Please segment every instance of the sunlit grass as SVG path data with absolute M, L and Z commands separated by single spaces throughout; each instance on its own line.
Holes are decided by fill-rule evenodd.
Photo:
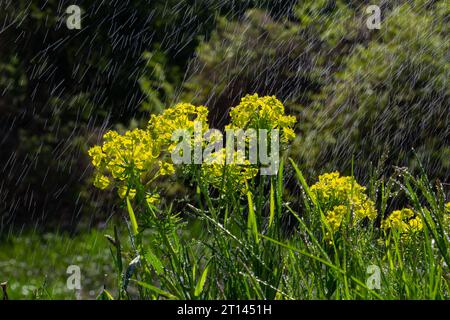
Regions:
M 74 299 L 78 298 L 93 299 L 99 294 L 104 284 L 109 287 L 116 281 L 112 275 L 113 270 L 110 262 L 110 252 L 109 245 L 103 235 L 106 230 L 99 230 L 81 234 L 73 237 L 63 234 L 48 233 L 44 235 L 29 233 L 10 235 L 0 243 L 0 282 L 8 281 L 8 294 L 10 299 Z M 70 265 L 80 266 L 82 288 L 80 292 L 67 289 L 66 282 L 69 275 L 65 272 Z

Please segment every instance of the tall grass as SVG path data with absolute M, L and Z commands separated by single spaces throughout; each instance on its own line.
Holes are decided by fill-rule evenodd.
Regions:
M 377 206 L 379 215 L 375 221 L 367 221 L 357 226 L 352 226 L 349 214 L 337 234 L 329 238 L 329 227 L 324 221 L 325 213 L 318 200 L 311 194 L 310 185 L 296 164 L 291 159 L 287 164 L 295 173 L 301 210 L 295 210 L 283 199 L 286 193 L 284 177 L 285 167 L 282 162 L 277 176 L 260 177 L 247 186 L 247 193 L 220 193 L 214 198 L 201 178 L 195 182 L 198 184 L 196 201 L 188 205 L 181 215 L 173 213 L 170 207 L 162 209 L 151 205 L 137 211 L 127 199 L 127 208 L 130 219 L 129 235 L 133 250 L 132 258 L 126 260 L 120 246 L 116 244 L 114 257 L 120 289 L 117 298 L 128 299 L 130 285 L 139 288 L 139 298 L 146 299 L 449 299 L 449 223 L 444 190 L 441 184 L 432 185 L 425 174 L 414 178 L 405 169 L 391 178 L 372 180 L 368 189 Z M 380 221 L 392 211 L 388 203 L 403 195 L 407 197 L 409 207 L 420 216 L 424 223 L 422 232 L 407 235 L 394 229 L 386 231 L 380 228 Z M 380 277 L 379 287 L 373 287 L 368 279 L 378 270 Z M 287 227 L 284 222 L 289 215 L 296 222 Z M 201 232 L 187 232 L 192 224 L 200 228 Z

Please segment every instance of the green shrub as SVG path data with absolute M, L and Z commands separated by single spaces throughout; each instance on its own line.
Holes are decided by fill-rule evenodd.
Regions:
M 448 180 L 450 169 L 450 146 L 450 115 L 449 111 L 450 93 L 448 82 L 450 67 L 448 60 L 449 45 L 444 36 L 442 16 L 435 16 L 438 11 L 430 12 L 422 10 L 416 11 L 407 4 L 397 8 L 383 21 L 378 40 L 371 41 L 367 46 L 359 46 L 344 61 L 345 66 L 342 71 L 337 73 L 333 81 L 323 88 L 320 99 L 315 103 L 304 131 L 304 141 L 299 142 L 299 152 L 306 167 L 313 167 L 320 170 L 327 168 L 347 169 L 353 157 L 360 169 L 369 167 L 371 162 L 374 166 L 383 158 L 386 166 L 390 165 L 407 166 L 415 170 L 419 166 L 412 151 L 413 147 L 426 170 L 432 176 Z
M 196 56 L 187 72 L 190 76 L 185 86 L 184 100 L 206 104 L 211 110 L 213 123 L 220 126 L 227 122 L 226 116 L 229 105 L 236 105 L 240 97 L 249 92 L 264 95 L 275 95 L 284 101 L 295 102 L 297 107 L 302 103 L 308 103 L 313 93 L 317 92 L 318 86 L 318 76 L 313 73 L 317 58 L 314 55 L 314 46 L 301 31 L 300 27 L 293 22 L 275 20 L 266 12 L 259 10 L 249 10 L 244 18 L 238 21 L 230 21 L 225 18 L 221 18 L 216 29 L 208 40 L 201 42 L 196 51 Z M 290 111 L 296 108 L 290 103 Z

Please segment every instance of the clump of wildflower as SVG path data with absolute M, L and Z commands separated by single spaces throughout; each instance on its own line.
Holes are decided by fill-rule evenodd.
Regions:
M 319 177 L 319 181 L 310 188 L 311 193 L 314 202 L 320 205 L 325 215 L 325 221 L 329 226 L 333 232 L 336 232 L 340 227 L 347 213 L 351 213 L 354 224 L 366 219 L 373 220 L 377 217 L 377 212 L 373 201 L 369 199 L 365 192 L 365 187 L 359 185 L 353 177 L 344 176 L 340 176 L 339 172 L 325 173 Z
M 296 122 L 296 118 L 293 116 L 289 116 L 285 115 L 285 109 L 283 104 L 274 96 L 269 96 L 259 97 L 257 94 L 243 96 L 239 105 L 230 110 L 231 124 L 226 128 L 239 128 L 244 130 L 249 128 L 258 129 L 265 129 L 269 130 L 276 129 L 280 130 L 282 142 L 287 143 L 291 141 L 296 137 L 293 128 Z
M 134 199 L 136 195 L 136 189 L 132 188 L 127 187 L 129 186 L 123 185 L 119 185 L 117 191 L 120 198 L 123 199 L 127 197 L 127 195 L 130 199 Z
M 146 201 L 148 205 L 155 205 L 159 203 L 160 203 L 160 196 L 157 194 L 147 194 L 146 197 Z
M 197 124 L 197 126 L 201 126 L 201 137 L 209 128 L 207 120 L 208 114 L 208 109 L 204 106 L 196 106 L 186 103 L 179 103 L 172 107 L 164 110 L 162 114 L 158 115 L 152 115 L 149 121 L 148 129 L 156 145 L 165 151 L 172 152 L 175 147 L 177 142 L 171 140 L 174 132 L 178 130 L 186 130 L 191 135 L 193 134 Z
M 255 177 L 258 173 L 258 168 L 252 166 L 248 160 L 244 160 L 242 164 L 238 164 L 237 159 L 242 156 L 238 152 L 234 152 L 235 162 L 228 164 L 226 162 L 226 149 L 222 147 L 219 151 L 211 153 L 211 155 L 205 159 L 205 163 L 201 167 L 203 179 L 210 185 L 225 192 L 231 192 L 237 190 L 244 191 L 247 181 Z
M 93 185 L 96 187 L 102 190 L 107 189 L 110 184 L 110 179 L 106 176 L 100 173 L 98 173 L 94 176 Z
M 122 135 L 114 131 L 107 132 L 104 136 L 104 141 L 102 145 L 95 146 L 88 151 L 96 171 L 94 177 L 94 185 L 101 189 L 105 189 L 112 185 L 117 188 L 118 195 L 122 198 L 134 198 L 139 190 L 140 192 L 159 176 L 171 175 L 175 173 L 176 169 L 172 160 L 172 153 L 178 151 L 185 152 L 184 148 L 180 148 L 180 141 L 174 141 L 173 137 L 183 138 L 183 143 L 188 142 L 191 148 L 185 150 L 194 150 L 194 157 L 206 146 L 205 133 L 209 130 L 208 119 L 208 109 L 204 106 L 197 106 L 187 103 L 179 103 L 157 115 L 152 115 L 146 130 L 137 129 L 129 131 Z M 296 121 L 295 117 L 286 116 L 283 104 L 274 97 L 259 97 L 255 94 L 245 96 L 239 105 L 232 109 L 231 114 L 232 121 L 228 128 L 237 129 L 265 129 L 269 131 L 276 129 L 281 131 L 282 141 L 288 142 L 295 137 L 293 127 Z M 211 185 L 226 191 L 243 190 L 249 180 L 255 177 L 259 170 L 256 164 L 252 165 L 249 160 L 226 163 L 226 150 L 222 149 L 218 152 L 212 153 L 210 161 L 206 158 L 201 167 L 203 179 Z M 157 203 L 159 200 L 151 194 L 145 199 L 149 205 Z M 245 160 L 245 155 L 237 152 L 234 157 Z M 222 136 L 213 138 L 221 142 Z M 139 195 L 141 200 L 146 195 Z
M 159 169 L 159 174 L 163 176 L 168 175 L 173 175 L 175 172 L 175 166 L 171 163 L 162 161 L 158 161 L 159 165 L 160 171 Z
M 340 227 L 344 218 L 348 211 L 348 207 L 343 205 L 340 205 L 333 207 L 333 209 L 328 211 L 326 215 L 326 222 L 330 228 L 333 233 L 337 231 Z
M 415 233 L 421 231 L 423 228 L 423 222 L 420 216 L 417 216 L 414 211 L 408 208 L 404 208 L 402 209 L 393 211 L 386 219 L 381 222 L 381 228 L 386 231 L 390 229 L 395 230 L 404 235 L 411 233 Z
M 132 198 L 136 195 L 136 190 L 130 187 L 130 182 L 138 180 L 142 182 L 145 178 L 147 173 L 158 165 L 157 159 L 159 155 L 159 151 L 148 131 L 137 129 L 126 132 L 123 136 L 115 131 L 108 131 L 103 137 L 103 145 L 92 147 L 88 152 L 96 171 L 94 177 L 94 186 L 102 189 L 106 189 L 114 182 L 118 189 L 118 193 L 121 198 L 128 196 Z
M 159 163 L 161 175 L 171 175 L 176 171 L 170 155 L 175 149 L 179 141 L 172 140 L 173 134 L 177 132 L 184 132 L 183 141 L 189 143 L 192 151 L 197 146 L 202 147 L 204 143 L 202 137 L 209 128 L 208 121 L 208 109 L 204 106 L 197 106 L 187 103 L 179 103 L 174 106 L 166 109 L 160 115 L 152 115 L 149 121 L 148 130 L 156 145 L 161 151 Z M 194 140 L 199 138 L 199 141 Z

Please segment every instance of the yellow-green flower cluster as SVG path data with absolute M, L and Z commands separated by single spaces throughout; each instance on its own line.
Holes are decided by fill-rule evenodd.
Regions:
M 401 233 L 407 234 L 411 232 L 420 232 L 423 228 L 423 222 L 420 216 L 417 216 L 414 211 L 408 208 L 404 208 L 402 209 L 393 211 L 386 219 L 381 222 L 381 228 L 385 230 L 392 229 L 399 231 Z
M 172 107 L 165 109 L 162 114 L 156 115 L 152 115 L 149 121 L 148 129 L 155 143 L 161 151 L 159 163 L 160 171 L 160 175 L 171 175 L 176 171 L 169 154 L 174 151 L 178 141 L 172 141 L 172 135 L 178 130 L 184 130 L 188 136 L 191 147 L 196 143 L 203 147 L 203 141 L 195 141 L 191 138 L 197 130 L 197 138 L 202 138 L 205 133 L 209 128 L 208 121 L 208 109 L 204 106 L 197 106 L 187 103 L 179 103 Z
M 333 233 L 337 231 L 340 227 L 345 216 L 348 212 L 348 207 L 343 205 L 340 205 L 333 207 L 333 209 L 328 211 L 326 214 L 326 222 L 330 228 Z
M 152 115 L 148 125 L 148 130 L 154 140 L 156 145 L 165 151 L 172 152 L 176 145 L 176 142 L 171 141 L 172 135 L 176 130 L 187 130 L 191 135 L 194 132 L 196 123 L 201 125 L 201 134 L 203 135 L 209 128 L 207 120 L 208 114 L 208 109 L 204 106 L 196 106 L 186 103 L 179 103 L 172 107 L 164 110 L 162 114 L 158 115 Z
M 325 173 L 319 177 L 319 181 L 310 188 L 311 194 L 315 203 L 319 204 L 324 211 L 326 222 L 334 232 L 339 229 L 347 213 L 352 213 L 353 221 L 356 223 L 366 218 L 373 220 L 377 217 L 377 212 L 373 201 L 369 199 L 365 192 L 365 187 L 359 185 L 353 177 L 340 176 L 339 172 Z
M 156 160 L 159 155 L 159 151 L 155 146 L 149 132 L 144 130 L 137 129 L 126 132 L 123 136 L 115 131 L 109 131 L 103 136 L 104 142 L 102 146 L 95 146 L 90 149 L 88 153 L 92 159 L 92 163 L 96 170 L 94 178 L 94 185 L 101 189 L 107 188 L 114 179 L 118 183 L 119 189 L 119 195 L 123 195 L 127 192 L 128 186 L 128 182 L 133 179 L 140 178 L 154 166 Z
M 201 124 L 203 133 L 208 129 L 207 120 L 208 111 L 206 107 L 202 106 L 197 107 L 190 104 L 181 103 L 167 109 L 160 115 L 152 115 L 147 130 L 136 129 L 128 131 L 121 135 L 115 131 L 108 131 L 103 138 L 103 145 L 95 146 L 88 151 L 96 171 L 94 178 L 94 186 L 106 190 L 114 181 L 121 199 L 127 195 L 132 199 L 136 193 L 132 181 L 137 178 L 142 183 L 147 179 L 153 179 L 158 176 L 165 175 L 170 175 L 175 172 L 175 168 L 171 161 L 165 161 L 163 153 L 170 150 L 175 144 L 171 139 L 173 132 L 178 129 L 194 131 L 194 122 L 197 121 Z M 150 195 L 151 202 L 155 203 L 154 198 Z M 148 176 L 150 172 L 152 176 Z
M 101 189 L 105 189 L 111 186 L 117 187 L 117 191 L 120 197 L 135 197 L 139 186 L 148 185 L 159 176 L 175 174 L 175 167 L 170 156 L 180 141 L 171 141 L 175 132 L 181 130 L 188 135 L 189 141 L 196 151 L 199 143 L 202 148 L 207 145 L 203 138 L 205 134 L 209 129 L 208 120 L 208 109 L 204 106 L 197 106 L 187 103 L 179 103 L 172 107 L 164 110 L 161 114 L 151 116 L 146 130 L 136 129 L 128 131 L 122 135 L 115 131 L 108 131 L 103 138 L 103 144 L 92 147 L 88 152 L 95 170 L 93 185 Z M 296 121 L 295 117 L 286 116 L 283 104 L 274 97 L 259 97 L 255 94 L 244 97 L 239 105 L 231 110 L 232 123 L 229 127 L 235 129 L 281 129 L 284 141 L 291 141 L 295 134 L 292 128 Z M 247 161 L 242 164 L 231 164 L 225 163 L 225 148 L 213 154 L 214 161 L 202 165 L 202 175 L 206 181 L 217 188 L 230 187 L 242 190 L 248 180 L 253 178 L 258 172 L 258 168 Z M 149 193 L 147 199 L 149 204 L 157 203 L 160 199 Z
M 295 138 L 295 134 L 293 127 L 296 122 L 296 118 L 293 116 L 286 116 L 283 104 L 274 96 L 269 96 L 259 97 L 257 94 L 243 96 L 239 105 L 230 110 L 231 124 L 226 128 L 239 128 L 244 130 L 249 128 L 258 129 L 265 129 L 269 130 L 276 129 L 280 130 L 281 136 L 281 141 L 287 143 Z
M 246 182 L 255 177 L 258 173 L 258 168 L 250 164 L 248 160 L 246 160 L 241 164 L 237 164 L 237 162 L 230 164 L 226 164 L 226 149 L 222 148 L 221 150 L 212 153 L 209 158 L 205 159 L 205 162 L 202 166 L 202 177 L 207 183 L 225 192 L 232 192 L 238 190 L 242 192 L 245 191 Z M 237 151 L 234 154 L 235 160 L 240 156 Z

